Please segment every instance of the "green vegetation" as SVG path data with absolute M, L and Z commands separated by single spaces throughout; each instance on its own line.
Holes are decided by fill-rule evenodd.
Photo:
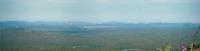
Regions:
M 96 25 L 90 26 L 81 25 L 83 26 L 77 26 L 69 25 L 71 26 L 59 25 L 60 26 L 54 25 L 49 26 L 51 25 L 41 24 L 37 25 L 26 24 L 22 27 L 20 23 L 19 26 L 16 26 L 10 25 L 10 26 L 2 24 L 0 28 L 0 51 L 120 51 L 129 49 L 136 50 L 134 49 L 139 50 L 138 49 L 147 51 L 148 50 L 165 50 L 169 51 L 169 49 L 172 51 L 180 51 L 180 45 L 183 44 L 190 44 L 192 39 L 192 34 L 194 34 L 196 30 L 195 26 L 191 25 L 180 24 L 174 25 L 166 25 L 143 24 L 139 25 L 135 24 L 136 25 L 130 26 L 133 24 L 127 25 L 113 26 L 104 27 L 106 26 L 94 26 Z M 144 25 L 151 25 L 150 27 L 146 26 Z
M 1 50 L 6 51 L 49 51 L 119 51 L 125 49 L 135 49 L 133 48 L 142 49 L 155 49 L 156 51 L 156 48 L 163 46 L 167 44 L 171 44 L 173 48 L 172 49 L 176 50 L 179 48 L 175 48 L 173 47 L 178 47 L 182 42 L 187 43 L 189 43 L 191 38 L 190 37 L 191 35 L 189 34 L 193 34 L 194 30 L 192 29 L 141 29 L 123 30 L 104 30 L 83 32 L 73 33 L 59 31 L 57 32 L 39 31 L 32 31 L 34 30 L 26 31 L 29 29 L 21 30 L 17 30 L 9 29 L 7 30 L 1 30 Z M 80 46 L 75 48 L 74 49 L 75 46 Z

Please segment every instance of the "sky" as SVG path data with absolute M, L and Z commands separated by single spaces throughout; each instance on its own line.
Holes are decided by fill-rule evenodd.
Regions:
M 200 23 L 200 13 L 200 0 L 0 0 L 0 21 L 58 21 L 65 22 L 72 21 L 91 22 L 99 23 L 102 22 L 120 22 L 139 23 Z

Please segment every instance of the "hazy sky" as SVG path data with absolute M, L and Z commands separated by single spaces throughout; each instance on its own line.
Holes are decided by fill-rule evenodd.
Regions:
M 109 21 L 116 22 L 129 22 L 133 23 L 144 22 L 159 22 L 178 23 L 185 23 L 183 22 L 190 23 L 200 23 L 199 19 L 200 21 L 200 0 L 0 0 L 0 21 L 67 21 L 75 21 L 94 22 L 111 22 Z

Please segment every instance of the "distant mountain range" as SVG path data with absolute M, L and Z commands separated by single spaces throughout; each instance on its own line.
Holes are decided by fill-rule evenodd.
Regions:
M 117 22 L 113 22 L 99 23 L 95 23 L 79 22 L 33 22 L 17 21 L 3 21 L 5 22 L 0 22 L 0 28 L 48 28 L 48 29 L 50 28 L 55 29 L 59 28 L 60 29 L 75 28 L 77 29 L 78 27 L 78 29 L 81 28 L 141 28 L 156 27 L 168 27 L 166 28 L 171 27 L 194 27 L 194 28 L 199 26 L 200 24 L 186 23 L 129 23 Z

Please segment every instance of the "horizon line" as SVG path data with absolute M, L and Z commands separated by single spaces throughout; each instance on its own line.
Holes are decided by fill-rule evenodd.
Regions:
M 172 23 L 177 24 L 200 24 L 200 23 L 195 22 L 197 23 L 191 22 L 127 22 L 113 21 L 108 21 L 106 22 L 100 22 L 103 23 L 123 23 L 136 24 L 152 24 L 150 23 L 159 24 L 166 24 L 168 23 L 171 24 L 169 23 L 174 24 Z M 95 23 L 97 22 L 93 22 L 81 21 L 23 21 L 19 20 L 21 21 L 17 20 L 12 21 L 8 20 L 10 21 L 0 21 L 1 22 L 50 22 L 63 23 Z

